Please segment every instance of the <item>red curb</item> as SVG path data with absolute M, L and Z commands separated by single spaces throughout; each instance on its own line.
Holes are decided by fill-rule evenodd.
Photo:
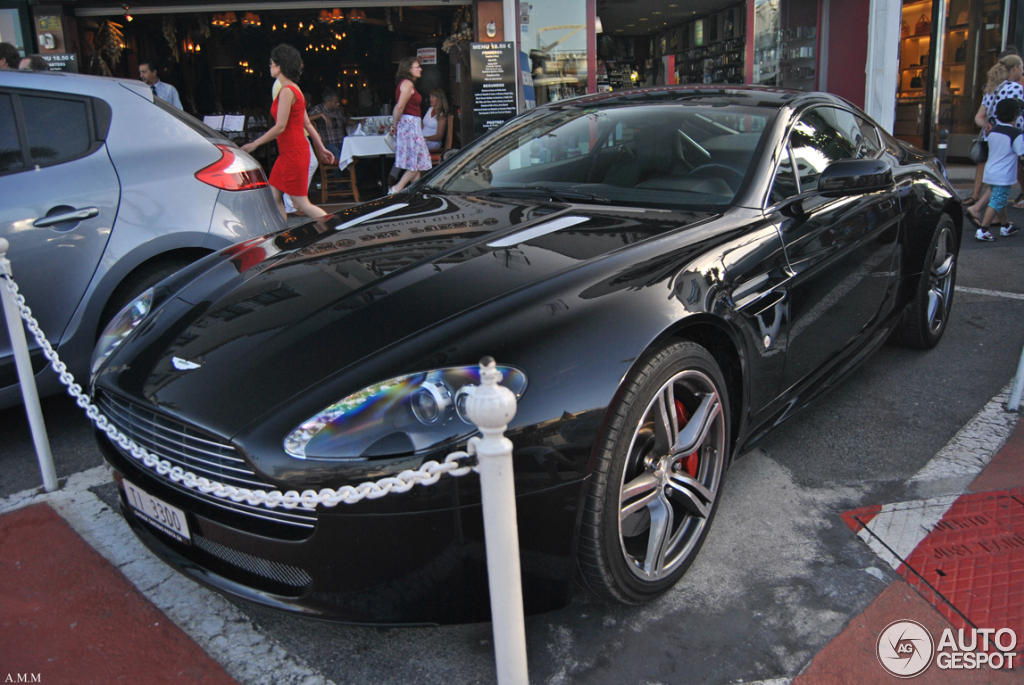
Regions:
M 940 670 L 934 662 L 920 675 L 906 681 L 888 674 L 879 663 L 876 650 L 877 638 L 890 623 L 900 620 L 915 620 L 927 629 L 937 646 L 944 629 L 955 627 L 936 612 L 934 608 L 905 583 L 896 581 L 887 588 L 833 640 L 815 656 L 805 671 L 794 679 L 791 685 L 864 685 L 870 683 L 890 683 L 911 682 L 917 685 L 998 685 L 1022 682 L 1024 674 L 1020 671 L 994 671 L 986 667 L 979 670 Z
M 108 685 L 115 682 L 142 682 L 153 685 L 191 683 L 206 685 L 236 685 L 231 676 L 138 591 L 124 576 L 97 553 L 48 506 L 41 503 L 0 517 L 0 654 L 0 678 L 39 674 L 34 682 Z
M 977 477 L 968 488 L 968 492 L 982 492 L 996 490 L 1008 490 L 1021 486 L 1024 481 L 1024 421 L 1019 421 L 1015 429 L 1006 443 L 989 464 Z

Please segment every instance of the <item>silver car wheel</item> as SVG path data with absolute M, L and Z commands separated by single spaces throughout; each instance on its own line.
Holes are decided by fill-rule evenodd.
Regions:
M 644 581 L 657 581 L 669 575 L 690 557 L 708 523 L 722 478 L 726 451 L 726 430 L 721 398 L 712 380 L 699 370 L 686 370 L 674 376 L 664 384 L 649 404 L 632 437 L 619 491 L 619 541 L 627 566 L 636 577 Z
M 953 278 L 956 256 L 955 238 L 952 231 L 949 227 L 943 227 L 936 241 L 930 262 L 927 318 L 929 329 L 933 334 L 939 331 L 944 324 L 950 308 L 953 285 Z

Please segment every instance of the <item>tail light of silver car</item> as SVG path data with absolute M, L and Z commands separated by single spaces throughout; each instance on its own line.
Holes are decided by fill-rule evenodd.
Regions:
M 251 190 L 268 186 L 268 181 L 262 168 L 256 160 L 246 153 L 237 148 L 231 146 L 219 144 L 215 146 L 223 153 L 221 159 L 195 173 L 195 177 L 202 182 L 221 189 L 231 191 Z

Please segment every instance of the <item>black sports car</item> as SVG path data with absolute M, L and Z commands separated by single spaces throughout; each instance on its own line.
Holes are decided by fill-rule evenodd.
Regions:
M 116 318 L 95 352 L 93 398 L 116 426 L 181 471 L 253 490 L 318 490 L 389 476 L 464 446 L 474 429 L 464 417 L 461 388 L 477 381 L 477 360 L 493 355 L 520 404 L 512 425 L 525 609 L 534 613 L 564 605 L 576 576 L 599 595 L 630 604 L 655 598 L 681 578 L 709 531 L 729 462 L 857 366 L 887 339 L 925 349 L 939 342 L 949 318 L 962 225 L 960 202 L 934 157 L 894 140 L 860 111 L 834 95 L 764 89 L 677 87 L 582 97 L 531 110 L 449 159 L 405 192 L 209 256 L 142 295 Z M 347 506 L 274 508 L 202 494 L 146 467 L 101 432 L 97 439 L 121 486 L 123 512 L 140 538 L 165 561 L 199 582 L 267 606 L 342 621 L 386 623 L 485 621 L 489 613 L 478 482 L 473 475 Z

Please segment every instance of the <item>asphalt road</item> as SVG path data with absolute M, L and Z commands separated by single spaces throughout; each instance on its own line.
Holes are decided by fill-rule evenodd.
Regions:
M 568 608 L 526 619 L 531 680 L 536 683 L 728 683 L 793 676 L 893 579 L 893 572 L 854 537 L 838 515 L 852 508 L 907 499 L 904 483 L 1012 378 L 1024 341 L 1024 300 L 959 290 L 945 338 L 936 349 L 924 353 L 887 346 L 836 389 L 776 431 L 759 448 L 739 459 L 728 473 L 719 513 L 701 555 L 680 584 L 660 600 L 642 607 L 613 606 L 577 589 Z M 239 604 L 250 620 L 313 669 L 337 683 L 490 683 L 495 679 L 490 624 L 438 628 L 390 629 L 342 626 L 301 619 Z M 958 287 L 1024 295 L 1024 236 L 980 244 L 967 235 L 961 253 Z M 85 416 L 67 397 L 54 397 L 42 402 L 60 477 L 101 464 Z M 40 485 L 39 474 L 24 413 L 16 408 L 0 412 L 0 497 Z M 1011 211 L 1011 219 L 1024 224 L 1024 212 Z

